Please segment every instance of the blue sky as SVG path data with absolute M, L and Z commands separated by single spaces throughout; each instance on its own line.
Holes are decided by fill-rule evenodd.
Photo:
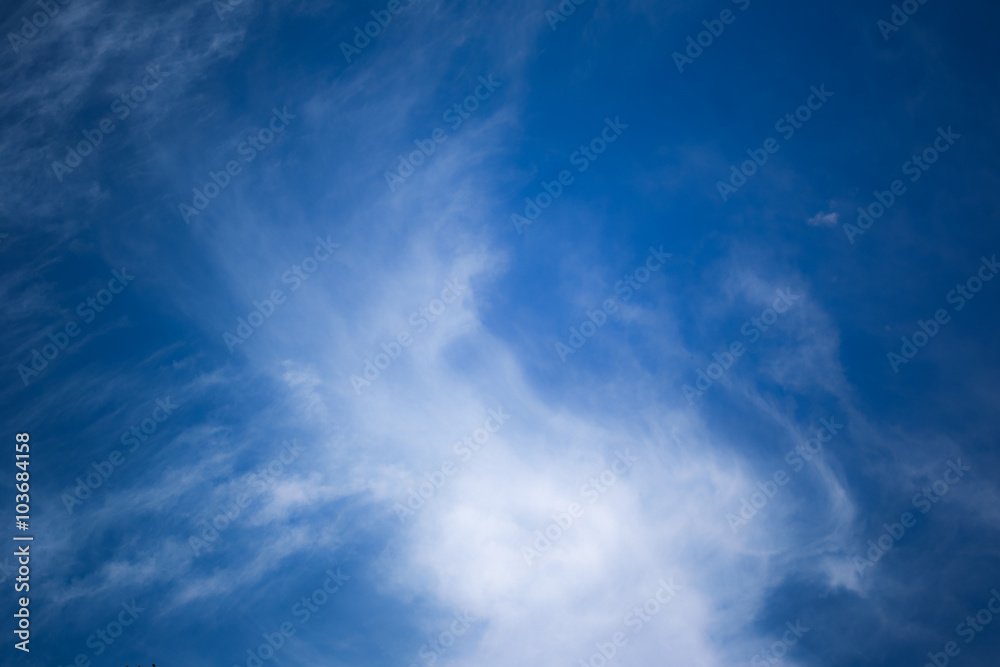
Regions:
M 3 665 L 445 665 L 582 664 L 815 665 L 995 665 L 1000 630 L 988 605 L 1000 608 L 996 352 L 998 170 L 997 7 L 989 3 L 881 3 L 645 2 L 281 2 L 111 3 L 104 1 L 5 5 L 0 53 L 0 233 L 4 434 L 31 433 L 31 653 L 15 650 L 8 620 Z M 16 610 L 14 557 L 3 565 L 3 610 Z M 14 497 L 13 455 L 0 479 L 6 498 Z

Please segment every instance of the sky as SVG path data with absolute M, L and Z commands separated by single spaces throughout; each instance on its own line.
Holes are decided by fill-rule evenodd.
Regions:
M 998 5 L 986 2 L 810 3 L 580 0 L 305 2 L 39 0 L 0 7 L 0 340 L 4 510 L 11 540 L 0 564 L 4 665 L 201 667 L 609 665 L 993 667 L 1000 647 L 1000 460 L 997 456 L 1000 272 Z M 14 522 L 22 492 L 30 508 L 23 528 Z M 27 544 L 30 575 L 17 572 Z

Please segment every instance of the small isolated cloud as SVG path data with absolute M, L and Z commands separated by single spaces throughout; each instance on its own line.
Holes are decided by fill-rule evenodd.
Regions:
M 823 213 L 822 211 L 807 220 L 807 224 L 814 226 L 836 226 L 839 221 L 839 216 L 836 212 L 830 213 Z
M 840 220 L 840 216 L 835 213 L 824 213 L 822 211 L 805 221 L 814 227 L 834 227 Z

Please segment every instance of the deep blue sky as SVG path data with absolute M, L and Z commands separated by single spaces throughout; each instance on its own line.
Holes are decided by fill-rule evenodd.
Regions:
M 787 666 L 921 666 L 955 640 L 958 666 L 996 665 L 1000 622 L 960 626 L 1000 589 L 996 381 L 999 281 L 986 281 L 970 300 L 951 290 L 978 288 L 1000 250 L 997 5 L 929 0 L 885 39 L 892 3 L 584 2 L 552 28 L 559 2 L 462 2 L 364 3 L 218 2 L 125 4 L 75 0 L 28 29 L 39 4 L 8 4 L 0 10 L 0 234 L 4 435 L 11 450 L 0 488 L 12 500 L 14 433 L 31 433 L 32 652 L 13 649 L 13 557 L 2 560 L 3 664 L 58 665 L 244 665 L 285 622 L 295 631 L 263 665 L 579 665 L 624 632 L 612 664 L 763 665 L 773 647 Z M 862 235 L 849 226 L 898 179 L 906 189 Z M 662 580 L 679 591 L 634 633 L 628 614 L 664 589 Z M 765 163 L 723 200 L 718 186 L 753 155 Z M 559 196 L 523 229 L 513 221 L 547 186 Z M 143 610 L 112 645 L 97 638 L 132 603 Z M 365 47 L 343 54 L 375 12 L 392 18 Z M 901 366 L 887 355 L 906 352 L 920 321 L 936 334 Z M 538 558 L 526 557 L 542 530 L 573 520 Z M 874 564 L 858 565 L 886 530 L 902 534 Z M 944 151 L 913 181 L 912 161 L 936 142 Z M 679 73 L 676 53 L 720 30 Z M 808 118 L 789 138 L 776 122 L 797 111 Z M 100 143 L 77 164 L 68 149 L 100 134 Z M 827 441 L 808 462 L 798 449 L 820 432 Z M 305 621 L 300 600 L 333 587 Z M 463 631 L 447 649 L 429 643 L 452 629 Z M 650 248 L 671 256 L 646 275 Z M 797 622 L 810 629 L 791 646 L 783 643 Z M 423 145 L 412 174 L 399 164 Z M 200 200 L 214 176 L 218 195 Z

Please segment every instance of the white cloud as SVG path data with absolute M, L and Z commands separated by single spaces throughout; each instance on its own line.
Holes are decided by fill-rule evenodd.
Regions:
M 807 220 L 807 224 L 814 226 L 826 226 L 830 227 L 835 226 L 839 223 L 839 214 L 835 212 L 827 213 L 823 213 L 822 211 Z

